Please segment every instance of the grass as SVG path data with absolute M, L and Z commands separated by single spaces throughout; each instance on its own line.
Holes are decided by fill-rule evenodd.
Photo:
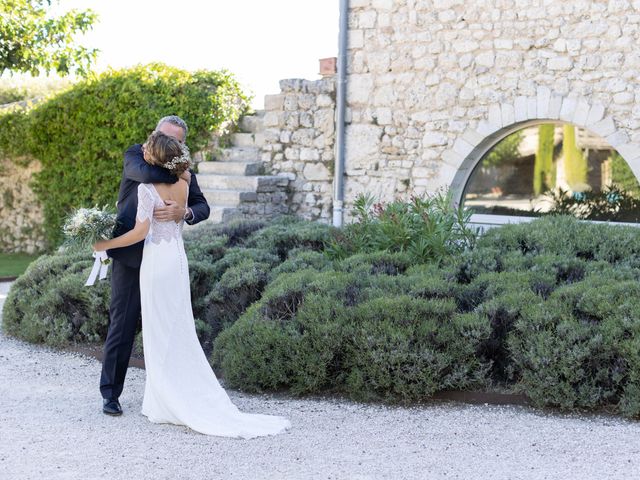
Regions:
M 0 253 L 0 278 L 5 277 L 12 277 L 21 275 L 26 269 L 29 264 L 40 255 L 24 254 L 20 253 L 16 254 Z

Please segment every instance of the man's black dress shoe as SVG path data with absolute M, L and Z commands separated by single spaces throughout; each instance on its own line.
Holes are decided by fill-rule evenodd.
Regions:
M 103 399 L 103 412 L 108 415 L 117 416 L 122 415 L 122 409 L 118 399 Z

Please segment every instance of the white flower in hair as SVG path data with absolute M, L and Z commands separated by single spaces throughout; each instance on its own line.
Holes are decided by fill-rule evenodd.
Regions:
M 176 169 L 179 165 L 183 164 L 187 164 L 188 169 L 191 163 L 190 153 L 188 148 L 185 143 L 181 145 L 182 154 L 173 158 L 172 160 L 162 165 L 166 169 L 172 170 Z

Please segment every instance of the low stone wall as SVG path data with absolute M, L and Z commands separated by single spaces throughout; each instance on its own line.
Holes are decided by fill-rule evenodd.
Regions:
M 270 170 L 269 174 L 283 176 L 289 180 L 287 201 L 289 213 L 311 220 L 329 222 L 332 215 L 332 188 L 334 164 L 335 122 L 335 78 L 327 78 L 314 81 L 294 79 L 280 81 L 281 94 L 265 96 L 264 134 L 265 142 L 262 148 L 263 158 Z
M 7 253 L 23 252 L 34 253 L 44 250 L 46 246 L 44 232 L 42 226 L 43 210 L 30 186 L 34 174 L 40 170 L 40 162 L 21 159 L 17 161 L 11 161 L 0 158 L 0 251 Z

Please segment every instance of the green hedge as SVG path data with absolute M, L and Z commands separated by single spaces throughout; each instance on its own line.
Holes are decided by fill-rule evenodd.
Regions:
M 193 73 L 159 64 L 152 64 L 119 71 L 109 71 L 93 79 L 82 81 L 27 110 L 8 113 L 0 116 L 0 152 L 11 157 L 27 156 L 38 159 L 42 164 L 42 170 L 34 180 L 34 190 L 44 207 L 46 235 L 52 246 L 60 242 L 60 225 L 67 212 L 79 206 L 114 204 L 122 171 L 123 153 L 129 145 L 144 141 L 159 119 L 165 115 L 176 114 L 185 119 L 189 126 L 188 146 L 194 152 L 203 148 L 209 140 L 212 132 L 221 129 L 226 122 L 235 122 L 247 107 L 247 100 L 234 76 L 225 71 L 200 71 Z
M 354 399 L 393 402 L 421 402 L 441 390 L 483 389 L 526 394 L 535 405 L 564 409 L 603 409 L 632 417 L 640 417 L 640 230 L 629 227 L 586 224 L 571 218 L 548 217 L 525 224 L 507 226 L 487 232 L 472 249 L 425 264 L 416 263 L 410 252 L 375 252 L 358 254 L 333 261 L 322 246 L 335 233 L 331 227 L 286 218 L 272 223 L 242 222 L 224 226 L 205 226 L 186 235 L 197 333 L 215 369 L 223 375 L 228 386 L 248 391 L 284 390 L 294 394 L 338 393 Z M 32 341 L 60 344 L 71 341 L 100 341 L 105 332 L 108 289 L 83 289 L 78 285 L 88 274 L 90 260 L 58 255 L 37 260 L 13 287 L 5 305 L 3 327 L 9 333 Z

